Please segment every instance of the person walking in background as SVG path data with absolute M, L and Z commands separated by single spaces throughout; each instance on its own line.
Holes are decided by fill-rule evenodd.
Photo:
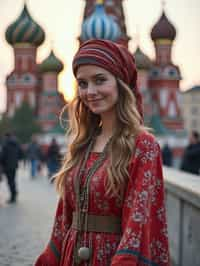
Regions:
M 41 149 L 37 141 L 35 136 L 33 136 L 30 145 L 28 146 L 27 153 L 27 158 L 29 159 L 31 166 L 31 177 L 34 178 L 35 178 L 38 172 L 42 155 Z
M 18 192 L 16 186 L 16 171 L 18 167 L 18 163 L 21 158 L 23 157 L 21 148 L 16 138 L 13 134 L 9 133 L 8 132 L 5 136 L 5 140 L 2 147 L 1 158 L 1 162 L 3 169 L 4 174 L 5 174 L 10 192 L 10 199 L 6 202 L 11 203 L 15 203 L 16 201 Z
M 46 265 L 59 266 L 91 265 L 96 266 L 124 266 L 149 265 L 170 266 L 164 197 L 161 153 L 159 145 L 154 136 L 147 132 L 143 124 L 143 114 L 141 95 L 137 87 L 137 72 L 133 56 L 125 47 L 110 41 L 93 39 L 82 44 L 73 60 L 73 71 L 77 81 L 78 90 L 75 98 L 69 107 L 69 112 L 71 125 L 69 138 L 70 142 L 62 167 L 55 177 L 55 182 L 60 195 L 52 234 L 49 243 L 44 251 L 36 261 L 35 266 L 42 266 Z
M 165 144 L 162 149 L 162 156 L 163 164 L 167 166 L 171 167 L 173 162 L 173 153 L 171 149 L 172 148 L 170 148 L 168 143 L 165 143 Z
M 182 160 L 180 169 L 187 172 L 198 175 L 200 174 L 200 140 L 199 133 L 196 131 L 192 131 L 189 136 L 189 143 L 187 147 L 185 149 Z
M 50 179 L 58 170 L 60 166 L 61 161 L 61 157 L 60 150 L 59 146 L 55 138 L 53 138 L 47 150 L 47 155 L 46 157 L 47 161 L 48 175 Z

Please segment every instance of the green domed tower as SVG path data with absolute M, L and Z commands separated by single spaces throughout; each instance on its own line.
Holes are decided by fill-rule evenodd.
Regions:
M 44 41 L 45 35 L 43 30 L 33 19 L 30 14 L 26 5 L 25 4 L 19 17 L 12 23 L 8 27 L 5 34 L 5 37 L 8 43 L 13 47 L 14 51 L 14 69 L 7 77 L 6 83 L 7 87 L 7 111 L 10 116 L 12 116 L 17 108 L 20 107 L 21 103 L 24 101 L 28 102 L 29 104 L 35 111 L 37 113 L 39 93 L 40 93 L 40 85 L 39 80 L 38 67 L 36 62 L 36 58 L 37 48 Z
M 11 24 L 7 29 L 5 35 L 7 42 L 13 46 L 16 44 L 22 44 L 24 43 L 32 45 L 37 47 L 38 46 L 44 41 L 45 35 L 43 29 L 34 21 L 30 15 L 28 10 L 26 4 L 25 4 L 21 14 L 20 15 L 16 20 L 16 21 Z
M 58 73 L 62 71 L 63 69 L 63 64 L 55 55 L 53 51 L 51 51 L 48 57 L 39 65 L 39 69 L 41 73 L 52 72 Z
M 39 122 L 44 132 L 49 132 L 58 124 L 59 118 L 59 114 L 64 104 L 64 100 L 60 93 L 59 93 L 57 89 L 58 87 L 58 75 L 63 69 L 63 64 L 55 55 L 53 51 L 51 51 L 47 58 L 38 66 L 39 68 L 40 73 L 41 77 L 41 83 L 42 89 L 40 95 L 38 109 L 38 116 Z

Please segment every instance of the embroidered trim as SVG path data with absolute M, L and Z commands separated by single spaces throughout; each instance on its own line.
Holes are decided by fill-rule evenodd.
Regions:
M 59 261 L 61 256 L 60 253 L 57 248 L 53 241 L 51 240 L 49 244 L 49 246 L 51 250 L 55 256 L 58 260 Z
M 127 254 L 132 255 L 138 257 L 139 260 L 148 265 L 155 266 L 159 266 L 158 264 L 149 260 L 141 255 L 140 252 L 133 250 L 129 250 L 125 249 L 127 250 L 118 250 L 116 253 L 116 255 L 120 255 Z

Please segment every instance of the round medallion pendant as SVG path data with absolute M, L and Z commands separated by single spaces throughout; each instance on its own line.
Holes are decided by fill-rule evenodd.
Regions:
M 89 259 L 90 257 L 90 249 L 87 247 L 80 247 L 78 251 L 78 255 L 80 259 L 85 261 Z

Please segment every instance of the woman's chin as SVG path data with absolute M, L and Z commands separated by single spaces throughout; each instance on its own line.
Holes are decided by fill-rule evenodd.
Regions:
M 100 115 L 104 112 L 102 110 L 95 108 L 91 108 L 93 109 L 90 109 L 92 113 Z

